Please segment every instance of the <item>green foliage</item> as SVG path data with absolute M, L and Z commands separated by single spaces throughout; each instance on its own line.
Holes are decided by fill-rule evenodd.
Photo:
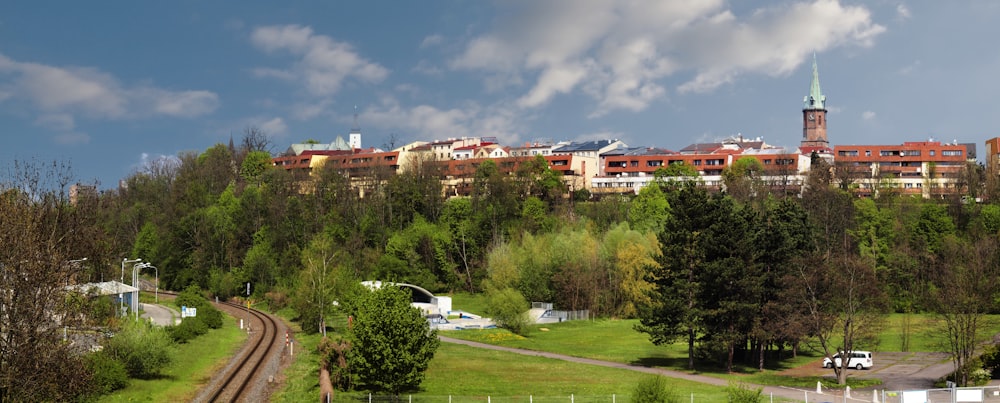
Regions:
M 526 299 L 516 290 L 512 288 L 504 288 L 497 290 L 488 290 L 488 300 L 487 313 L 499 327 L 507 329 L 516 334 L 524 336 L 528 333 L 529 318 L 526 316 L 530 305 Z
M 634 403 L 680 403 L 681 401 L 677 394 L 672 391 L 669 384 L 663 376 L 652 375 L 654 376 L 648 376 L 640 380 L 633 391 L 630 401 Z
M 741 383 L 730 382 L 730 383 L 726 389 L 729 403 L 760 403 L 763 399 L 762 392 L 762 388 L 752 388 Z
M 655 233 L 660 233 L 670 212 L 670 207 L 665 195 L 658 184 L 654 183 L 644 187 L 640 190 L 638 195 L 630 204 L 628 215 L 628 223 L 635 229 L 639 231 L 649 231 Z
M 416 389 L 424 378 L 424 374 L 440 343 L 436 330 L 431 330 L 421 310 L 410 305 L 410 296 L 405 290 L 386 284 L 380 288 L 357 293 L 350 305 L 350 313 L 354 319 L 347 333 L 352 346 L 348 353 L 347 362 L 357 380 L 357 385 L 364 390 L 397 394 L 403 391 Z
M 654 176 L 659 179 L 674 178 L 680 177 L 681 178 L 696 178 L 700 176 L 697 170 L 694 166 L 681 163 L 673 163 L 663 167 L 659 168 L 654 171 Z
M 201 318 L 201 314 L 199 311 L 199 316 L 183 318 L 180 324 L 166 327 L 165 329 L 173 341 L 180 344 L 186 343 L 199 336 L 206 334 L 209 328 Z
M 987 233 L 994 235 L 1000 233 L 1000 205 L 994 204 L 986 204 L 981 207 L 980 212 L 981 222 Z
M 93 375 L 91 386 L 94 388 L 94 392 L 98 395 L 103 395 L 126 387 L 129 383 L 129 375 L 123 363 L 115 359 L 103 351 L 89 354 L 85 356 L 85 362 L 88 369 Z
M 106 341 L 103 352 L 123 365 L 131 378 L 147 378 L 159 374 L 162 369 L 170 363 L 173 345 L 170 337 L 164 329 L 142 321 L 135 322 L 126 320 L 123 324 L 123 328 Z
M 379 278 L 419 285 L 433 292 L 445 291 L 455 287 L 459 281 L 457 270 L 458 266 L 452 258 L 451 249 L 453 245 L 451 235 L 445 226 L 432 224 L 418 214 L 406 229 L 396 232 L 390 237 L 385 249 L 385 253 L 380 261 L 374 275 Z
M 335 308 L 335 303 L 357 284 L 357 280 L 351 278 L 350 274 L 343 265 L 342 258 L 344 252 L 337 249 L 331 239 L 325 234 L 318 234 L 309 244 L 302 254 L 302 262 L 304 269 L 299 272 L 299 277 L 292 298 L 292 305 L 300 315 L 298 319 L 304 332 L 311 334 L 316 332 L 325 333 L 327 327 L 326 318 L 332 314 Z
M 272 167 L 270 154 L 264 151 L 258 151 L 250 151 L 243 160 L 240 171 L 240 175 L 248 182 L 257 182 L 267 169 Z
M 179 293 L 175 300 L 175 305 L 180 306 L 193 307 L 197 309 L 197 313 L 196 320 L 202 322 L 208 327 L 213 329 L 217 329 L 221 327 L 223 322 L 223 315 L 218 309 L 214 307 L 208 299 L 203 296 L 201 289 L 197 286 L 191 286 Z

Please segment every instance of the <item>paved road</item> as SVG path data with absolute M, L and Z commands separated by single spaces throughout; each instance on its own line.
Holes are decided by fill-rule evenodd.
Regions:
M 150 304 L 142 304 L 143 313 L 142 313 L 141 318 L 148 320 L 152 319 L 153 323 L 162 326 L 174 325 L 179 323 L 181 319 L 180 314 L 175 310 L 164 305 Z
M 858 371 L 852 370 L 849 376 L 863 378 L 877 378 L 882 380 L 883 384 L 876 387 L 851 391 L 849 400 L 871 402 L 873 394 L 888 391 L 916 390 L 933 388 L 934 381 L 948 374 L 953 369 L 946 353 L 899 353 L 887 352 L 876 354 L 876 366 L 873 370 Z M 684 372 L 590 359 L 546 352 L 505 347 L 439 336 L 442 341 L 475 347 L 550 358 L 586 364 L 631 370 L 719 386 L 728 386 L 726 380 L 709 376 L 690 374 Z M 808 397 L 808 401 L 830 401 L 832 397 L 843 398 L 844 391 L 823 389 L 821 394 L 816 393 L 816 389 L 805 389 L 770 386 L 762 386 L 764 396 L 772 396 L 801 401 Z M 813 375 L 821 376 L 832 375 L 832 369 L 823 369 L 817 360 Z
M 622 363 L 597 360 L 547 352 L 529 350 L 505 347 L 451 338 L 438 335 L 443 342 L 459 344 L 480 348 L 509 352 L 519 354 L 537 356 L 574 362 L 585 364 L 630 370 L 653 374 L 657 374 L 673 378 L 681 379 L 724 387 L 728 385 L 728 380 L 708 376 L 689 374 L 684 372 L 626 364 Z M 785 387 L 761 386 L 764 395 L 777 397 L 799 401 L 804 400 L 805 393 L 810 391 Z M 816 401 L 811 397 L 809 401 Z M 755 388 L 757 385 L 748 385 Z M 867 401 L 870 401 L 870 393 Z

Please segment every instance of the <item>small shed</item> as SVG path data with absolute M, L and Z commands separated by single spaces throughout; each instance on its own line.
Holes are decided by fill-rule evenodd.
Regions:
M 126 308 L 134 306 L 133 301 L 137 303 L 139 296 L 139 289 L 135 287 L 116 281 L 108 281 L 104 282 L 77 284 L 68 286 L 67 290 L 81 293 L 93 297 L 101 297 L 110 296 L 116 304 L 123 307 L 120 315 L 124 316 L 127 313 Z

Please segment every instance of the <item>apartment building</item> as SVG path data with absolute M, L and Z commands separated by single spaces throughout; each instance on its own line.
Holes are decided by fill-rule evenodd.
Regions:
M 927 198 L 940 196 L 962 190 L 960 177 L 968 162 L 976 162 L 976 144 L 966 143 L 946 143 L 930 140 L 918 142 L 905 142 L 900 145 L 843 145 L 834 147 L 835 169 L 840 172 L 835 174 L 835 180 L 850 181 L 849 187 L 861 196 L 877 196 L 880 189 L 892 188 L 902 194 L 917 195 Z

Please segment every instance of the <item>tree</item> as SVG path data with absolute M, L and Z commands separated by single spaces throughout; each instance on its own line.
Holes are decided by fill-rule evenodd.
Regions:
M 684 182 L 677 191 L 669 193 L 670 214 L 659 237 L 662 250 L 656 270 L 651 272 L 648 279 L 654 285 L 649 294 L 650 303 L 639 308 L 640 325 L 635 326 L 637 330 L 648 334 L 652 342 L 657 345 L 670 344 L 683 335 L 688 343 L 688 367 L 694 369 L 695 345 L 698 335 L 704 325 L 704 303 L 699 297 L 704 286 L 702 276 L 708 256 L 708 243 L 713 242 L 708 230 L 720 219 L 720 196 L 709 196 L 706 190 L 693 182 Z
M 664 223 L 669 213 L 669 204 L 663 192 L 656 181 L 640 189 L 639 193 L 632 201 L 629 206 L 628 215 L 628 221 L 632 228 L 639 231 L 650 231 L 654 233 L 660 233 Z
M 496 322 L 498 327 L 504 328 L 509 330 L 513 333 L 521 335 L 526 335 L 529 322 L 527 314 L 530 305 L 520 293 L 516 289 L 510 288 L 504 288 L 499 290 L 487 289 L 487 296 L 488 300 L 486 313 Z
M 826 260 L 813 256 L 797 260 L 793 275 L 794 279 L 788 283 L 789 288 L 799 299 L 798 303 L 805 309 L 807 334 L 813 334 L 818 345 L 816 349 L 830 359 L 837 353 L 847 357 L 863 343 L 873 343 L 884 319 L 885 304 L 883 292 L 877 287 L 874 272 L 868 261 L 846 253 L 836 259 Z M 844 359 L 841 367 L 833 367 L 839 384 L 846 384 L 847 376 L 846 366 L 849 360 Z
M 86 369 L 80 355 L 71 351 L 69 343 L 62 342 L 62 332 L 65 326 L 74 327 L 81 319 L 72 298 L 67 298 L 66 284 L 78 278 L 81 265 L 69 264 L 69 260 L 82 257 L 76 247 L 87 242 L 83 237 L 88 233 L 82 225 L 86 220 L 69 202 L 67 190 L 71 182 L 68 166 L 58 163 L 47 165 L 35 162 L 15 162 L 8 175 L 0 180 L 0 292 L 0 401 L 70 401 L 86 393 L 91 373 Z
M 732 196 L 733 198 L 742 202 L 747 202 L 762 195 L 765 191 L 762 176 L 764 172 L 763 165 L 754 157 L 746 156 L 736 160 L 732 165 L 724 169 L 722 173 L 723 181 L 725 185 L 726 193 Z
M 293 299 L 303 330 L 307 333 L 318 332 L 326 335 L 326 318 L 333 313 L 338 297 L 343 296 L 354 282 L 345 268 L 340 265 L 341 254 L 326 234 L 321 233 L 316 236 L 302 253 L 302 261 L 303 269 L 299 274 L 298 282 Z
M 995 241 L 989 238 L 984 238 L 973 244 L 956 237 L 947 237 L 943 244 L 945 262 L 951 268 L 937 279 L 938 286 L 931 295 L 942 325 L 940 337 L 944 338 L 953 362 L 955 379 L 959 386 L 969 386 L 971 370 L 977 369 L 971 365 L 978 346 L 981 340 L 980 336 L 987 313 L 992 311 L 994 298 L 998 290 L 996 266 L 997 248 Z
M 375 392 L 387 392 L 396 395 L 403 391 L 415 389 L 422 381 L 426 370 L 440 342 L 437 337 L 437 330 L 431 330 L 421 310 L 411 305 L 409 293 L 387 283 L 378 288 L 359 291 L 350 303 L 349 311 L 353 318 L 353 326 L 349 327 L 348 336 L 352 346 L 348 354 L 348 363 L 361 388 Z

